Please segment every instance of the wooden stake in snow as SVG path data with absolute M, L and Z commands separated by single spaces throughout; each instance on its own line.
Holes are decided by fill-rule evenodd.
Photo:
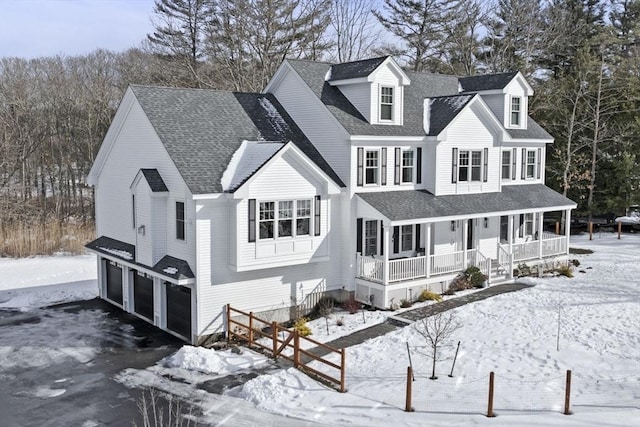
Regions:
M 489 389 L 488 404 L 487 417 L 495 417 L 495 414 L 493 412 L 493 407 L 494 401 L 493 403 L 494 389 L 494 372 L 492 371 L 490 372 L 489 381 Z
M 572 371 L 567 369 L 566 376 L 565 401 L 564 410 L 564 415 L 569 415 L 571 414 L 570 407 L 570 403 L 571 383 Z
M 412 407 L 412 381 L 413 375 L 411 366 L 407 367 L 406 398 L 405 412 L 413 412 L 414 410 Z

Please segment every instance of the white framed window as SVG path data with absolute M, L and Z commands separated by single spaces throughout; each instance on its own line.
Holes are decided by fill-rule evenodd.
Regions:
M 413 225 L 402 225 L 401 228 L 401 251 L 411 251 L 413 248 Z
M 365 185 L 375 185 L 379 183 L 379 164 L 380 166 L 379 157 L 379 151 L 375 150 L 365 150 Z
M 377 237 L 378 231 L 378 222 L 375 220 L 366 220 L 365 223 L 364 253 L 365 256 L 376 255 L 377 253 L 378 241 Z
M 521 98 L 519 97 L 511 97 L 510 116 L 510 126 L 521 126 L 521 109 L 522 111 Z
M 184 202 L 176 202 L 176 240 L 185 240 L 185 206 Z
M 537 162 L 536 155 L 536 151 L 534 150 L 527 150 L 526 155 L 526 176 L 525 174 L 526 179 L 533 179 L 537 176 L 535 175 Z
M 502 180 L 507 180 L 511 179 L 511 168 L 512 164 L 511 153 L 512 155 L 511 149 L 507 151 L 502 151 L 501 162 L 501 176 Z
M 482 151 L 473 151 L 461 150 L 459 154 L 458 181 L 461 182 L 471 182 L 475 181 L 480 182 L 482 178 Z
M 293 238 L 301 236 L 310 236 L 312 211 L 312 202 L 309 198 L 300 200 L 264 201 L 258 203 L 258 236 L 260 240 L 285 238 Z M 253 241 L 251 235 L 251 228 L 255 226 L 251 212 L 251 204 L 250 202 L 249 224 L 250 232 L 249 242 Z
M 525 236 L 531 236 L 533 235 L 534 225 L 534 214 L 532 213 L 528 213 L 524 215 L 524 232 Z
M 381 86 L 380 89 L 380 121 L 389 121 L 393 120 L 393 107 L 394 89 L 393 87 Z
M 406 150 L 402 151 L 401 170 L 401 183 L 412 183 L 414 179 L 414 166 L 415 162 L 414 155 L 414 150 Z

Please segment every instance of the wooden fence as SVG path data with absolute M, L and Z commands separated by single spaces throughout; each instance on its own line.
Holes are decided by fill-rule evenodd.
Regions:
M 271 322 L 258 318 L 251 312 L 247 313 L 233 308 L 227 304 L 227 339 L 244 343 L 250 348 L 258 348 L 269 354 L 275 359 L 281 357 L 293 363 L 294 367 L 311 376 L 324 380 L 342 392 L 346 392 L 345 383 L 345 349 L 337 349 L 307 337 L 301 336 L 297 330 L 283 327 L 275 321 Z M 336 364 L 313 352 L 302 348 L 301 343 L 307 342 L 321 350 L 323 354 L 338 354 L 340 358 L 340 364 Z M 314 360 L 337 371 L 338 375 L 331 375 L 309 366 Z M 287 354 L 286 349 L 292 350 L 292 354 Z

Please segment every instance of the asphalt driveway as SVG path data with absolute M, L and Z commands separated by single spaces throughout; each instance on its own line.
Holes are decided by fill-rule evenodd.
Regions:
M 129 314 L 125 313 L 98 299 L 94 299 L 33 310 L 26 312 L 0 310 L 0 426 L 6 427 L 21 426 L 129 426 L 133 422 L 143 425 L 137 407 L 140 390 L 130 389 L 112 379 L 114 375 L 126 368 L 144 369 L 177 350 L 183 343 L 174 337 Z

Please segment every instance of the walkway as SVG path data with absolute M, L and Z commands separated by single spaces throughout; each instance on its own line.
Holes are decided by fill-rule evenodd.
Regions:
M 512 292 L 531 287 L 532 286 L 520 283 L 509 283 L 489 287 L 479 291 L 455 298 L 452 298 L 442 302 L 410 310 L 391 316 L 384 323 L 378 324 L 326 343 L 329 346 L 339 349 L 350 347 L 360 344 L 367 340 L 380 336 L 421 319 L 459 307 L 470 303 L 486 299 L 501 294 Z M 308 351 L 318 356 L 323 356 L 330 353 L 323 348 L 317 347 Z

